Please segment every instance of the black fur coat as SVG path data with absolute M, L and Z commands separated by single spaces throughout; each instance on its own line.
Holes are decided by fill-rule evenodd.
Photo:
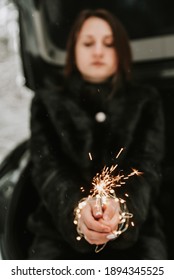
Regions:
M 128 84 L 121 87 L 112 93 L 110 83 L 98 84 L 90 84 L 76 77 L 66 82 L 65 86 L 57 89 L 37 91 L 33 100 L 31 110 L 31 141 L 32 179 L 41 199 L 37 209 L 31 216 L 28 223 L 35 236 L 31 250 L 35 253 L 30 257 L 34 259 L 96 259 L 165 259 L 165 247 L 160 218 L 155 203 L 159 194 L 161 177 L 160 168 L 160 163 L 163 155 L 164 133 L 163 114 L 158 93 L 151 87 Z M 130 196 L 126 199 L 129 211 L 133 214 L 134 227 L 130 226 L 127 231 L 114 241 L 109 241 L 105 249 L 98 254 L 94 254 L 95 246 L 89 244 L 84 240 L 76 241 L 77 232 L 73 221 L 73 211 L 80 199 L 88 195 L 93 176 L 102 169 L 105 165 L 109 166 L 116 163 L 115 157 L 122 146 L 124 150 L 118 159 L 118 167 L 126 173 L 130 173 L 132 167 L 144 172 L 142 176 L 133 176 L 128 180 L 126 185 L 116 190 L 119 196 L 125 198 L 126 191 Z M 96 116 L 97 112 L 103 112 L 106 119 L 102 121 L 97 121 Z M 82 186 L 86 189 L 86 194 L 79 191 Z M 88 159 L 91 152 L 93 160 Z

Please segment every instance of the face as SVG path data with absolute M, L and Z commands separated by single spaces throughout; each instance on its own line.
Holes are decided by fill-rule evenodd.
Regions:
M 79 71 L 82 75 L 85 80 L 96 83 L 105 81 L 107 79 L 111 76 L 117 71 L 118 67 L 118 62 L 117 55 L 115 49 L 113 45 L 113 36 L 111 28 L 108 23 L 104 20 L 100 18 L 95 17 L 91 17 L 86 20 L 83 25 L 78 35 L 75 50 L 76 65 Z

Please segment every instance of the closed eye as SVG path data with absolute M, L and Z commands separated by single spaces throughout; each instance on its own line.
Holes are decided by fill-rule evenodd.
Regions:
M 105 46 L 109 48 L 115 47 L 114 46 L 114 44 L 112 43 L 105 43 Z
M 89 47 L 93 45 L 93 42 L 87 42 L 82 44 L 85 45 L 83 46 Z

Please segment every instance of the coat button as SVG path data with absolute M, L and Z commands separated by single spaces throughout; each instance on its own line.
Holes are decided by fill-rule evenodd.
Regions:
M 95 118 L 97 122 L 104 122 L 106 119 L 106 114 L 103 112 L 98 112 L 97 114 L 96 112 Z

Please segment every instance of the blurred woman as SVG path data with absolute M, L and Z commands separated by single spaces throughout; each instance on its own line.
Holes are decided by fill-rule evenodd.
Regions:
M 75 22 L 69 37 L 67 47 L 67 57 L 63 81 L 55 88 L 49 88 L 37 91 L 33 99 L 31 113 L 31 140 L 32 180 L 39 194 L 40 201 L 36 210 L 29 218 L 28 225 L 34 235 L 33 242 L 29 252 L 29 259 L 166 259 L 166 252 L 160 218 L 155 203 L 159 193 L 161 180 L 160 165 L 163 156 L 164 132 L 163 114 L 159 95 L 152 87 L 135 84 L 131 78 L 131 66 L 132 60 L 129 40 L 126 32 L 119 20 L 106 10 L 85 10 L 81 12 Z M 125 231 L 119 235 L 121 207 L 119 199 L 110 198 L 104 207 L 96 206 L 96 201 L 88 197 L 91 187 L 92 180 L 96 173 L 101 171 L 104 166 L 110 167 L 118 163 L 119 169 L 128 175 L 132 167 L 142 172 L 142 176 L 132 176 L 124 186 L 115 189 L 117 197 L 124 199 L 127 212 L 132 213 L 133 217 L 126 226 Z M 85 195 L 86 197 L 85 204 L 76 217 L 77 231 L 74 222 L 74 210 Z M 123 146 L 124 150 L 119 158 L 115 157 Z M 95 247 L 101 246 L 101 251 L 96 256 Z M 75 238 L 79 234 L 84 237 L 79 241 Z M 80 191 L 81 186 L 85 189 L 85 193 Z

